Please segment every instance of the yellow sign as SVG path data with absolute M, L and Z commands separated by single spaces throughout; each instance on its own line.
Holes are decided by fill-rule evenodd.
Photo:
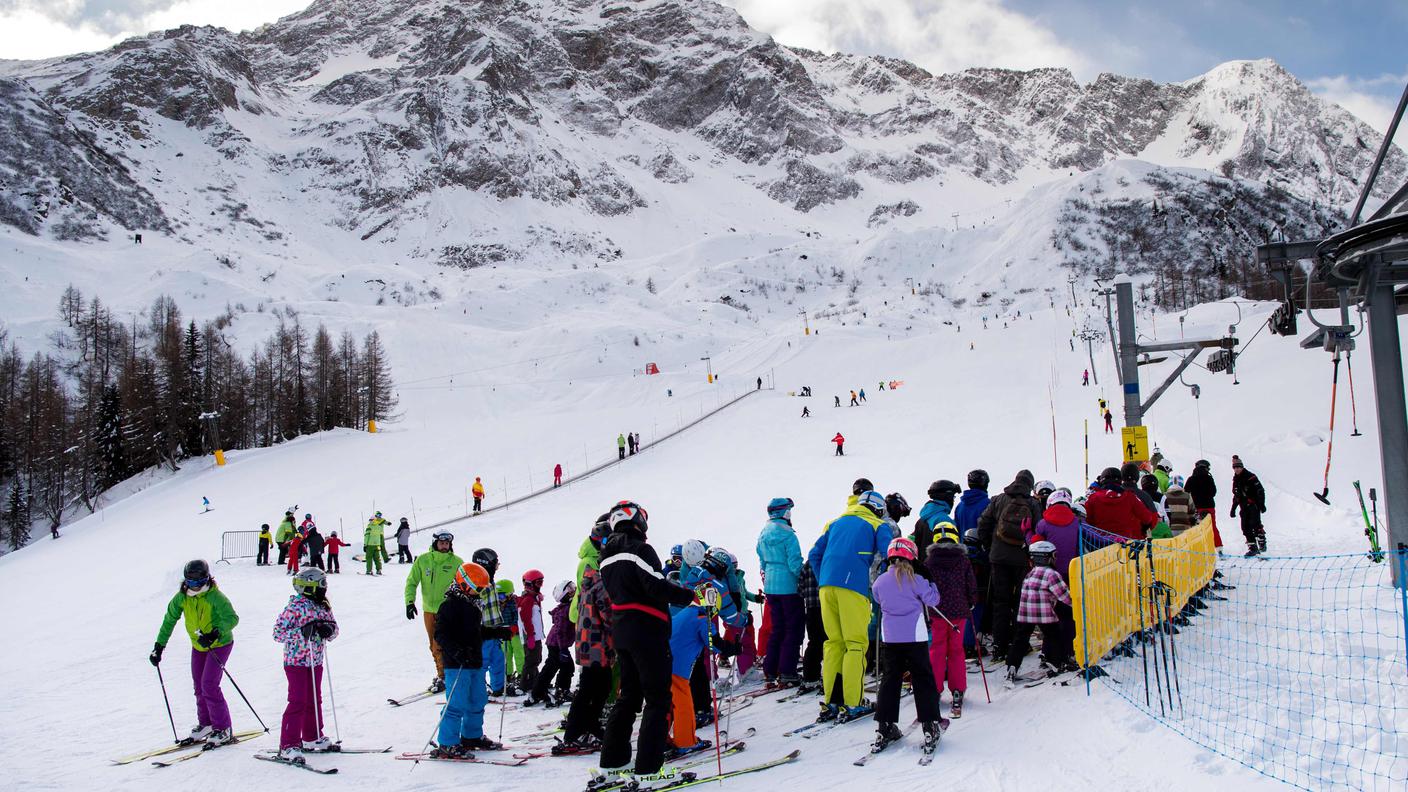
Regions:
M 1133 426 L 1121 428 L 1121 436 L 1124 462 L 1140 462 L 1148 460 L 1150 456 L 1147 426 Z

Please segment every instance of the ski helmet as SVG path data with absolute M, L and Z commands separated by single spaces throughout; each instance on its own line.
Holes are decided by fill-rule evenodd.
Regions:
M 1034 485 L 1034 492 L 1039 494 L 1043 492 L 1049 493 L 1055 491 L 1056 485 L 1052 482 L 1048 480 L 1042 480 Z
M 1196 469 L 1200 469 L 1209 470 L 1211 467 L 1211 462 L 1205 459 L 1200 459 L 1195 462 L 1194 467 Z
M 617 503 L 609 514 L 609 524 L 612 531 L 616 531 L 619 525 L 634 524 L 643 535 L 648 529 L 648 514 L 644 509 L 634 502 L 628 500 L 624 500 Z
M 536 588 L 540 588 L 545 578 L 544 574 L 540 571 L 536 569 L 530 569 L 523 574 L 522 579 L 525 588 L 531 587 Z
M 461 565 L 454 578 L 454 584 L 465 594 L 474 595 L 491 585 L 490 573 L 479 564 L 472 561 Z
M 196 559 L 187 563 L 183 570 L 184 585 L 186 589 L 198 592 L 202 591 L 207 587 L 211 580 L 209 565 L 205 560 Z
M 270 529 L 270 525 L 266 523 L 261 525 L 261 531 L 266 531 Z
M 934 526 L 933 535 L 933 542 L 940 544 L 958 544 L 960 541 L 957 528 L 953 522 L 947 521 L 941 521 Z
M 381 518 L 382 516 L 382 512 L 380 511 L 376 511 L 374 516 L 377 518 Z
M 453 548 L 454 534 L 446 530 L 440 530 L 432 535 L 432 544 L 442 541 L 450 543 L 451 551 Z
M 790 521 L 790 513 L 795 504 L 791 498 L 786 498 L 781 497 L 774 498 L 768 503 L 767 512 L 770 517 L 783 519 Z
M 496 552 L 489 548 L 479 548 L 473 552 L 471 560 L 485 570 L 491 579 L 496 572 L 499 564 L 499 559 Z
M 886 505 L 885 498 L 877 492 L 870 490 L 860 494 L 857 503 L 870 509 L 876 516 L 883 517 L 886 513 Z
M 1078 517 L 1083 518 L 1087 517 L 1086 508 L 1086 498 L 1082 496 L 1075 499 L 1071 504 L 1071 509 Z
M 305 513 L 304 518 L 306 520 L 310 520 L 313 518 L 312 517 L 311 513 Z
M 927 491 L 927 495 L 931 500 L 942 501 L 950 500 L 954 496 L 960 493 L 961 489 L 957 484 L 950 480 L 944 479 L 932 482 Z
M 729 572 L 734 562 L 732 554 L 721 546 L 715 546 L 708 549 L 701 564 L 703 570 L 720 579 Z
M 323 570 L 316 567 L 306 567 L 293 577 L 292 584 L 295 591 L 311 598 L 317 599 L 321 593 L 326 592 L 326 576 Z
M 610 532 L 610 524 L 609 520 L 610 514 L 606 513 L 598 517 L 594 523 L 590 533 L 590 538 L 599 548 L 603 545 Z
M 1133 484 L 1137 483 L 1141 472 L 1139 465 L 1133 462 L 1127 462 L 1122 465 L 1120 469 L 1121 480 Z
M 974 469 L 967 474 L 967 486 L 971 489 L 987 490 L 990 483 L 990 477 L 988 472 L 982 469 Z
M 1170 484 L 1170 488 L 1184 489 L 1186 481 L 1183 475 L 1176 475 L 1171 478 Z
M 887 558 L 903 558 L 913 561 L 917 559 L 918 553 L 917 545 L 911 539 L 904 537 L 898 537 L 891 541 L 887 550 Z
M 1033 564 L 1048 566 L 1052 563 L 1056 549 L 1055 545 L 1048 541 L 1043 540 L 1033 544 L 1028 548 Z
M 1047 500 L 1047 505 L 1050 506 L 1059 504 L 1063 504 L 1070 506 L 1072 502 L 1072 495 L 1068 488 L 1058 488 L 1051 492 Z
M 858 496 L 867 491 L 875 489 L 873 483 L 867 478 L 862 477 L 857 479 L 853 484 L 852 489 L 852 494 Z
M 703 562 L 707 555 L 708 546 L 700 540 L 695 539 L 691 539 L 682 544 L 681 559 L 684 565 L 691 567 L 699 567 Z
M 1113 467 L 1107 467 L 1102 471 L 1097 479 L 1097 483 L 1102 487 L 1109 488 L 1117 486 L 1122 483 L 1122 475 L 1120 469 Z
M 514 587 L 512 581 L 507 578 L 497 580 L 496 586 L 497 590 L 500 594 L 511 595 L 514 593 Z
M 670 559 L 673 561 L 677 561 L 682 560 L 682 544 L 676 544 L 672 546 L 670 553 Z
M 890 518 L 897 521 L 911 514 L 911 509 L 906 500 L 900 493 L 892 493 L 886 496 L 886 511 Z
M 554 586 L 552 594 L 555 601 L 561 602 L 575 593 L 575 584 L 570 580 L 563 580 Z
M 981 541 L 978 529 L 975 527 L 967 529 L 963 535 L 963 541 L 966 546 L 971 549 L 981 549 Z

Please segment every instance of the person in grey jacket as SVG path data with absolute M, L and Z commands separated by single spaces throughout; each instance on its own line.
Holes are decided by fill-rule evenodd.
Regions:
M 409 563 L 414 561 L 414 557 L 409 548 L 411 529 L 407 518 L 401 517 L 395 534 L 398 544 L 398 563 Z

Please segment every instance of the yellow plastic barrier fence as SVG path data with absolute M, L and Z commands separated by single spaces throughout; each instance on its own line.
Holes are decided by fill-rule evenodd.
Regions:
M 1148 589 L 1157 580 L 1170 588 L 1170 613 L 1176 615 L 1193 595 L 1211 581 L 1216 568 L 1216 557 L 1210 518 L 1205 521 L 1173 538 L 1140 543 L 1112 544 L 1072 560 L 1068 569 L 1076 632 L 1074 647 L 1076 660 L 1083 667 L 1095 663 L 1130 636 L 1140 631 L 1141 622 L 1147 627 L 1156 621 L 1156 613 L 1150 609 Z M 1162 611 L 1163 596 L 1154 598 L 1158 607 Z M 1132 549 L 1137 547 L 1137 559 L 1131 559 Z M 1140 584 L 1146 593 L 1140 597 Z

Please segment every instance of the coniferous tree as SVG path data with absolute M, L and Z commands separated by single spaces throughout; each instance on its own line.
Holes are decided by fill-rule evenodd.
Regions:
M 120 394 L 116 385 L 108 385 L 104 390 L 98 408 L 95 443 L 97 458 L 97 481 L 99 489 L 109 489 L 129 476 L 122 422 Z
M 11 550 L 16 550 L 28 543 L 30 536 L 30 519 L 27 499 L 21 478 L 16 476 L 11 483 L 6 499 L 3 513 L 0 517 L 3 522 L 4 536 Z
M 365 338 L 362 359 L 363 386 L 365 390 L 366 420 L 384 421 L 391 418 L 399 400 L 393 392 L 393 383 L 384 348 L 376 331 L 371 331 Z

